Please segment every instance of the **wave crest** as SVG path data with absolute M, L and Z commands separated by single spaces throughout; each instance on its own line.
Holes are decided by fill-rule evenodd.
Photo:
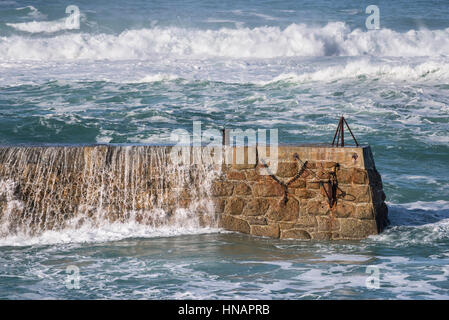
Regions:
M 363 55 L 384 56 L 430 56 L 449 55 L 449 29 L 441 30 L 413 30 L 403 33 L 387 29 L 364 31 L 357 29 L 351 31 L 343 22 L 333 22 L 323 27 L 315 28 L 300 24 L 292 24 L 284 29 L 277 27 L 268 27 L 210 30 L 185 29 L 175 27 L 132 30 L 125 31 L 118 35 L 77 33 L 59 35 L 49 38 L 32 38 L 16 36 L 0 38 L 0 58 L 11 60 L 29 59 L 34 60 L 63 59 L 88 59 L 101 60 L 148 59 L 155 56 L 196 57 L 259 58 L 294 57 L 299 56 L 359 56 Z M 29 24 L 20 28 L 36 28 Z
M 6 25 L 20 31 L 31 33 L 52 33 L 64 30 L 72 29 L 66 25 L 66 18 L 53 21 L 35 21 L 19 23 L 6 23 Z

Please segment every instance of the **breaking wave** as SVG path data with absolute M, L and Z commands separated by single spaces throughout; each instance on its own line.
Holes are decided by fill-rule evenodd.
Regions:
M 275 77 L 271 81 L 260 82 L 260 84 L 266 84 L 280 81 L 293 83 L 298 82 L 321 81 L 334 81 L 344 79 L 352 79 L 356 78 L 361 79 L 365 78 L 391 80 L 423 81 L 432 80 L 445 80 L 449 79 L 449 62 L 441 60 L 429 61 L 418 63 L 383 62 L 371 61 L 368 59 L 362 58 L 361 59 L 327 67 L 320 66 L 319 69 L 309 72 L 297 72 L 283 73 Z
M 0 38 L 0 58 L 7 60 L 29 59 L 34 60 L 108 59 L 112 60 L 147 59 L 157 56 L 193 57 L 260 58 L 307 56 L 321 57 L 326 56 L 361 56 L 365 55 L 382 56 L 434 56 L 449 55 L 449 29 L 439 30 L 413 30 L 403 33 L 387 29 L 373 31 L 351 30 L 344 22 L 332 22 L 323 27 L 312 27 L 302 24 L 292 24 L 283 29 L 279 27 L 266 27 L 210 30 L 187 29 L 174 27 L 128 30 L 117 35 L 77 33 L 63 34 L 48 38 L 13 36 Z M 13 25 L 17 28 L 34 32 L 61 28 L 58 21 L 36 23 L 30 22 Z
M 17 11 L 23 11 L 28 13 L 26 14 L 30 17 L 35 18 L 46 18 L 47 16 L 39 11 L 38 9 L 31 5 L 28 6 L 16 8 Z
M 54 21 L 35 21 L 19 23 L 6 23 L 6 25 L 20 31 L 31 33 L 51 33 L 69 29 L 72 29 L 66 26 L 66 19 L 61 19 Z
M 449 202 L 445 200 L 437 200 L 428 202 L 422 201 L 400 204 L 396 204 L 388 203 L 389 209 L 389 218 L 392 223 L 391 227 L 384 232 L 378 235 L 370 237 L 372 241 L 384 243 L 388 244 L 392 247 L 407 247 L 412 245 L 421 246 L 438 246 L 440 242 L 448 240 L 449 222 Z

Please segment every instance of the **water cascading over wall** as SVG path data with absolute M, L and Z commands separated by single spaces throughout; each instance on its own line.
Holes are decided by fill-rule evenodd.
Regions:
M 388 222 L 388 213 L 381 177 L 376 168 L 370 147 L 294 146 L 279 146 L 276 172 L 267 173 L 265 160 L 257 158 L 263 154 L 261 147 L 224 147 L 224 162 L 197 161 L 210 155 L 211 149 L 187 147 L 188 158 L 173 156 L 174 148 L 161 146 L 121 146 L 98 145 L 71 147 L 0 147 L 0 237 L 21 233 L 32 235 L 48 230 L 75 229 L 88 225 L 99 228 L 106 223 L 133 222 L 157 228 L 166 226 L 183 228 L 218 227 L 259 236 L 321 240 L 360 239 L 381 232 Z M 243 150 L 244 163 L 236 162 L 238 149 Z
M 0 237 L 18 233 L 37 234 L 46 230 L 55 230 L 80 227 L 85 224 L 90 224 L 95 227 L 104 223 L 133 221 L 155 227 L 166 226 L 216 227 L 218 221 L 210 195 L 211 184 L 221 168 L 204 165 L 173 165 L 170 156 L 170 147 L 136 146 L 101 146 L 53 147 L 0 147 Z

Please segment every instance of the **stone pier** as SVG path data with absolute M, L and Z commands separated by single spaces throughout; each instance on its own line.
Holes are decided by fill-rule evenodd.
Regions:
M 260 163 L 238 165 L 234 163 L 226 166 L 220 179 L 214 182 L 212 190 L 216 209 L 220 214 L 220 223 L 223 228 L 257 236 L 265 236 L 275 238 L 289 238 L 323 240 L 360 239 L 380 233 L 388 222 L 388 213 L 380 175 L 376 169 L 370 146 L 354 147 L 309 146 L 280 146 L 277 172 L 264 175 L 259 174 L 264 166 Z M 245 148 L 245 159 L 248 159 L 248 152 L 255 152 L 249 148 Z
M 22 232 L 39 233 L 44 231 L 79 227 L 86 223 L 100 226 L 104 223 L 133 221 L 148 224 L 154 227 L 169 226 L 217 227 L 258 236 L 319 240 L 360 239 L 381 232 L 387 223 L 387 209 L 380 175 L 376 169 L 370 147 L 336 147 L 320 145 L 298 146 L 279 146 L 275 173 L 260 147 L 224 147 L 226 156 L 222 162 L 208 164 L 203 160 L 193 161 L 207 156 L 209 150 L 188 147 L 184 164 L 176 163 L 178 149 L 168 146 L 128 146 L 95 145 L 87 146 L 0 147 L 0 237 Z

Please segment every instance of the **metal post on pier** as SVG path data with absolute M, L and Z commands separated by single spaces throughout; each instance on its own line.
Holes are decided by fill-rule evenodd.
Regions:
M 339 146 L 343 147 L 345 146 L 344 135 L 344 126 L 345 124 L 354 141 L 357 147 L 359 145 L 355 137 L 346 120 L 343 116 L 341 116 L 332 142 L 332 146 L 334 146 L 339 147 Z

